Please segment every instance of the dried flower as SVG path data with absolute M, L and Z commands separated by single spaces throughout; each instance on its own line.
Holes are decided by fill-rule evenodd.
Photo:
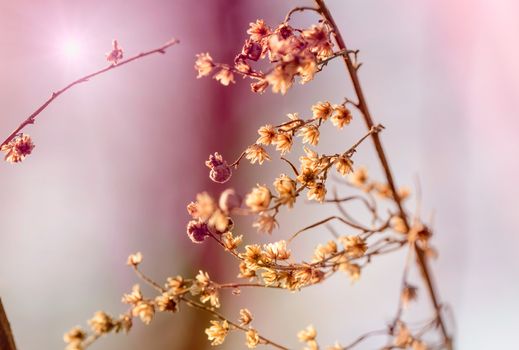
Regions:
M 240 325 L 245 326 L 249 325 L 252 322 L 253 318 L 252 314 L 251 313 L 248 309 L 240 309 L 239 313 L 240 315 L 239 321 Z
M 242 200 L 240 196 L 238 195 L 234 189 L 227 189 L 220 194 L 219 203 L 219 207 L 226 213 L 230 213 L 235 209 L 240 207 L 241 205 Z
M 247 34 L 249 34 L 251 40 L 258 42 L 262 41 L 262 40 L 270 35 L 272 31 L 271 30 L 265 23 L 263 19 L 259 19 L 254 23 L 251 22 L 249 25 L 251 27 L 247 30 Z
M 245 204 L 254 212 L 260 212 L 265 210 L 269 207 L 271 199 L 271 194 L 269 189 L 265 186 L 260 186 L 258 183 L 257 187 L 253 188 L 251 192 L 246 196 L 245 200 Z
M 205 332 L 207 334 L 208 338 L 213 346 L 220 345 L 224 342 L 230 328 L 228 323 L 226 320 L 222 321 L 218 321 L 212 320 L 210 322 L 212 326 L 206 329 Z
M 262 93 L 265 91 L 269 84 L 267 80 L 263 79 L 258 79 L 258 80 L 252 83 L 251 84 L 251 90 L 256 93 Z
M 367 245 L 363 238 L 359 236 L 345 236 L 340 238 L 341 242 L 349 256 L 353 258 L 357 258 L 362 257 L 365 253 L 367 249 Z
M 275 129 L 272 125 L 268 124 L 259 128 L 258 133 L 260 136 L 256 142 L 259 144 L 268 145 L 270 145 L 275 139 L 277 135 L 277 133 Z
M 278 195 L 276 199 L 276 203 L 280 203 L 281 204 L 286 205 L 290 208 L 292 208 L 294 203 L 296 200 L 296 182 L 286 175 L 282 174 L 277 178 L 276 178 L 273 184 L 275 188 L 278 193 Z
M 206 223 L 202 222 L 199 220 L 192 220 L 188 222 L 187 229 L 187 234 L 193 243 L 202 243 L 205 239 L 207 237 L 211 234 L 208 227 Z
M 328 102 L 318 102 L 317 104 L 313 105 L 311 109 L 312 109 L 313 117 L 315 119 L 320 119 L 324 121 L 325 121 L 330 117 L 333 112 L 333 110 L 332 105 Z
M 16 163 L 20 162 L 24 160 L 26 156 L 30 155 L 35 146 L 31 138 L 28 134 L 21 134 L 16 136 L 9 142 L 1 147 L 0 150 L 5 153 L 5 161 L 12 163 Z
M 139 302 L 132 310 L 132 315 L 135 317 L 139 317 L 143 323 L 147 325 L 151 323 L 152 320 L 155 313 L 155 309 L 153 304 L 151 302 L 142 300 L 144 301 Z
M 219 72 L 214 75 L 214 79 L 220 82 L 222 85 L 227 86 L 231 83 L 235 83 L 234 78 L 234 76 L 230 69 L 226 67 L 222 67 L 219 71 Z
M 285 260 L 289 259 L 291 254 L 290 250 L 287 249 L 287 242 L 284 240 L 282 240 L 277 242 L 271 243 L 264 245 L 264 252 L 266 257 L 272 260 Z
M 64 334 L 63 338 L 64 342 L 69 344 L 72 343 L 80 343 L 86 338 L 86 334 L 84 330 L 82 330 L 79 326 L 75 326 L 77 327 L 74 327 L 66 333 Z
M 127 265 L 132 266 L 137 266 L 142 262 L 143 258 L 142 254 L 141 252 L 137 252 L 137 253 L 129 255 L 128 259 L 127 260 Z
M 308 143 L 314 146 L 318 144 L 319 140 L 320 133 L 318 128 L 314 125 L 310 125 L 303 127 L 300 129 L 300 133 L 299 135 L 303 137 L 303 143 Z
M 232 175 L 232 170 L 231 168 L 219 153 L 216 152 L 212 155 L 210 155 L 209 160 L 205 162 L 206 166 L 210 168 L 210 178 L 215 182 L 220 183 L 224 183 L 228 181 Z
M 324 201 L 327 190 L 326 189 L 324 183 L 317 183 L 314 185 L 312 185 L 307 193 L 307 198 L 310 200 L 315 200 L 322 203 Z
M 409 303 L 417 299 L 417 288 L 414 286 L 407 284 L 406 284 L 403 289 L 401 294 L 401 298 L 403 306 L 407 307 Z
M 359 188 L 364 188 L 367 183 L 368 179 L 368 173 L 366 167 L 362 166 L 358 168 L 351 174 L 350 173 L 349 179 L 352 184 L 353 185 Z
M 254 329 L 250 328 L 246 333 L 246 344 L 249 349 L 256 348 L 256 347 L 259 343 L 260 340 L 258 332 Z
M 258 232 L 271 233 L 278 226 L 277 222 L 273 216 L 266 214 L 260 214 L 257 219 L 253 224 L 253 227 L 257 228 Z
M 241 244 L 243 239 L 243 235 L 241 235 L 234 237 L 232 233 L 233 232 L 227 232 L 222 235 L 222 242 L 227 250 L 232 251 L 236 250 L 237 247 Z
M 275 139 L 272 143 L 276 145 L 276 150 L 280 151 L 282 156 L 283 155 L 289 152 L 292 146 L 293 141 L 291 135 L 286 133 L 279 133 L 281 134 L 277 134 Z
M 352 114 L 350 110 L 344 106 L 342 105 L 334 105 L 333 108 L 333 113 L 330 119 L 333 125 L 341 129 L 346 125 L 350 123 L 352 119 Z
M 313 325 L 308 325 L 305 329 L 300 331 L 297 335 L 300 342 L 307 342 L 314 341 L 316 338 L 317 334 L 316 330 Z
M 114 326 L 113 320 L 112 319 L 109 315 L 102 311 L 99 311 L 95 313 L 93 318 L 88 321 L 89 324 L 92 330 L 95 334 L 104 334 L 110 332 Z
M 136 305 L 137 304 L 144 299 L 139 285 L 135 284 L 132 288 L 132 292 L 129 294 L 124 294 L 122 298 L 122 302 L 126 304 Z
M 257 162 L 261 165 L 266 160 L 270 160 L 270 157 L 264 148 L 257 144 L 253 144 L 247 148 L 245 152 L 246 156 L 247 159 L 250 160 L 251 164 L 255 164 Z
M 195 64 L 195 68 L 198 72 L 198 74 L 197 78 L 200 78 L 204 76 L 208 76 L 211 72 L 215 66 L 215 65 L 212 58 L 209 54 L 210 53 L 203 53 L 195 55 L 197 58 Z
M 123 52 L 122 48 L 119 47 L 118 42 L 115 38 L 112 42 L 112 48 L 111 52 L 107 53 L 106 56 L 107 61 L 113 64 L 113 65 L 117 65 L 119 61 L 123 59 Z
M 155 303 L 159 310 L 163 312 L 165 311 L 178 312 L 179 308 L 178 307 L 178 303 L 174 296 L 166 292 L 167 293 L 163 293 L 155 298 Z
M 353 161 L 349 158 L 345 156 L 340 156 L 336 158 L 335 163 L 337 171 L 343 176 L 344 176 L 352 172 L 353 172 Z

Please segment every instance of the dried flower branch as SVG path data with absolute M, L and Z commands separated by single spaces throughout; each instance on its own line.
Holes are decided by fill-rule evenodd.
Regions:
M 63 88 L 52 93 L 50 98 L 39 107 L 26 119 L 4 140 L 0 146 L 0 150 L 6 153 L 5 160 L 9 162 L 14 163 L 22 161 L 26 156 L 30 154 L 34 146 L 29 135 L 20 132 L 30 124 L 34 124 L 38 115 L 42 112 L 59 96 L 77 84 L 83 83 L 98 75 L 102 74 L 144 57 L 158 53 L 165 54 L 167 49 L 180 42 L 176 39 L 172 39 L 159 47 L 148 51 L 142 52 L 125 60 L 122 60 L 123 55 L 123 51 L 118 45 L 117 40 L 113 40 L 113 47 L 111 52 L 107 54 L 107 61 L 111 63 L 109 66 L 80 78 L 72 82 Z
M 194 278 L 170 277 L 164 287 L 142 273 L 139 267 L 143 257 L 139 253 L 129 256 L 128 263 L 139 277 L 159 294 L 153 298 L 145 298 L 137 284 L 121 300 L 131 308 L 117 319 L 99 311 L 90 321 L 91 333 L 75 328 L 64 336 L 70 350 L 81 350 L 104 334 L 130 330 L 133 318 L 139 317 L 143 323 L 150 324 L 156 312 L 178 312 L 181 304 L 211 313 L 215 318 L 205 332 L 212 345 L 221 345 L 229 333 L 236 330 L 245 333 L 246 346 L 250 349 L 262 344 L 281 349 L 288 349 L 262 336 L 251 326 L 252 314 L 246 309 L 241 309 L 239 321 L 235 322 L 225 317 L 217 310 L 222 307 L 219 293 L 227 289 L 239 295 L 241 288 L 277 289 L 293 292 L 322 283 L 338 272 L 345 272 L 351 281 L 358 281 L 363 270 L 373 262 L 375 257 L 407 249 L 396 316 L 386 329 L 365 333 L 344 347 L 337 343 L 328 349 L 351 349 L 373 336 L 386 335 L 388 342 L 384 349 L 452 349 L 452 341 L 442 316 L 443 307 L 439 303 L 426 260 L 435 253 L 429 242 L 433 232 L 419 219 L 419 208 L 412 221 L 405 210 L 403 201 L 410 195 L 409 189 L 396 187 L 379 135 L 384 127 L 373 122 L 358 77 L 358 51 L 348 50 L 337 26 L 323 0 L 315 0 L 317 7 L 296 7 L 287 14 L 284 21 L 273 29 L 260 19 L 250 25 L 246 42 L 232 65 L 215 63 L 209 53 L 199 54 L 195 62 L 198 78 L 211 75 L 225 87 L 234 82 L 234 75 L 238 74 L 253 80 L 252 91 L 261 93 L 271 86 L 274 93 L 285 94 L 297 79 L 306 84 L 333 59 L 342 57 L 352 81 L 358 103 L 346 97 L 340 105 L 321 100 L 311 106 L 311 118 L 301 118 L 298 113 L 287 114 L 288 121 L 260 126 L 256 141 L 247 146 L 234 162 L 228 163 L 221 154 L 214 152 L 206 162 L 211 180 L 221 184 L 229 181 L 244 159 L 260 166 L 275 159 L 266 151 L 270 145 L 276 150 L 281 161 L 288 164 L 291 174 L 281 174 L 271 181 L 272 187 L 262 183 L 257 184 L 247 193 L 239 193 L 231 188 L 224 189 L 218 199 L 206 192 L 197 193 L 195 200 L 186 206 L 190 218 L 186 228 L 187 237 L 194 243 L 215 243 L 234 259 L 239 271 L 238 278 L 245 282 L 217 283 L 211 279 L 208 272 L 200 271 Z M 300 205 L 299 196 L 305 192 L 308 200 L 319 205 L 332 204 L 338 212 L 302 227 L 290 236 L 267 243 L 243 243 L 245 234 L 235 235 L 235 216 L 248 216 L 254 219 L 252 227 L 262 232 L 274 235 L 279 227 L 277 217 L 283 207 L 290 209 Z M 328 122 L 340 130 L 354 121 L 354 113 L 361 113 L 368 131 L 348 148 L 332 154 L 321 154 L 309 147 L 317 147 L 321 140 L 321 128 Z M 417 324 L 403 319 L 405 308 L 418 297 L 419 289 L 408 278 L 412 260 L 415 256 L 435 311 L 435 316 Z M 372 139 L 385 176 L 382 182 L 372 178 L 364 166 L 354 167 L 353 157 L 358 147 L 368 138 Z M 295 259 L 290 244 L 295 238 L 304 239 L 302 233 L 324 228 L 332 232 L 333 238 L 318 244 L 307 259 Z M 321 17 L 318 24 L 305 29 L 294 28 L 289 24 L 292 14 L 302 11 L 314 11 Z M 311 325 L 298 333 L 298 338 L 309 350 L 319 349 L 316 329 Z M 329 198 L 328 189 L 336 171 L 336 183 L 359 194 L 341 196 L 333 189 L 333 197 Z M 359 202 L 368 213 L 369 223 L 352 214 L 350 206 Z M 114 42 L 113 50 L 107 58 L 120 65 L 122 56 L 118 44 Z M 427 343 L 425 335 L 441 333 L 441 344 Z M 266 60 L 270 66 L 266 72 L 253 68 L 251 63 Z M 291 158 L 292 151 L 299 146 L 305 152 L 297 161 Z M 333 221 L 341 225 L 341 234 L 328 225 Z

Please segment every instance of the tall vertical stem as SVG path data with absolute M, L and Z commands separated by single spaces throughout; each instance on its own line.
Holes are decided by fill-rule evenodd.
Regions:
M 14 339 L 8 319 L 2 304 L 1 298 L 0 300 L 0 349 L 5 350 L 16 350 Z
M 417 263 L 420 269 L 430 297 L 433 306 L 435 310 L 441 332 L 447 349 L 452 349 L 452 339 L 448 333 L 442 316 L 440 304 L 428 264 L 427 258 L 423 249 L 415 243 L 415 247 L 417 254 Z M 401 199 L 399 196 L 391 170 L 378 133 L 373 133 L 371 136 L 388 184 L 392 192 L 394 201 L 397 207 L 404 224 L 408 230 L 410 226 L 408 217 L 403 207 Z M 351 60 L 348 53 L 343 58 L 355 91 L 358 101 L 358 107 L 362 114 L 367 128 L 371 129 L 375 124 L 368 108 L 367 104 L 360 82 L 355 65 Z M 321 14 L 328 23 L 333 28 L 333 35 L 340 50 L 344 50 L 347 52 L 347 47 L 338 27 L 324 1 L 325 0 L 314 0 Z

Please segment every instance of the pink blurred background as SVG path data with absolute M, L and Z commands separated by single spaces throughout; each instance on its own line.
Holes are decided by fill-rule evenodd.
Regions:
M 28 131 L 38 146 L 23 165 L 0 164 L 0 292 L 20 349 L 62 349 L 62 333 L 89 318 L 98 308 L 116 314 L 125 310 L 119 299 L 137 280 L 125 263 L 127 255 L 140 249 L 145 257 L 144 268 L 158 281 L 175 274 L 194 275 L 201 267 L 218 279 L 232 280 L 237 272 L 229 257 L 208 244 L 193 246 L 185 236 L 186 204 L 202 189 L 217 193 L 224 188 L 210 184 L 203 161 L 216 150 L 233 159 L 256 136 L 255 129 L 268 121 L 279 121 L 289 112 L 307 114 L 312 103 L 326 98 L 334 102 L 353 96 L 341 62 L 333 62 L 310 84 L 293 88 L 285 97 L 270 94 L 253 95 L 244 81 L 225 89 L 210 79 L 197 80 L 193 67 L 195 53 L 210 51 L 218 61 L 230 61 L 242 45 L 248 23 L 262 17 L 274 26 L 290 8 L 306 2 L 208 0 L 192 1 L 0 1 L 0 135 L 6 135 L 55 90 L 82 75 L 102 67 L 112 39 L 117 38 L 128 56 L 159 45 L 174 36 L 182 41 L 165 55 L 149 57 L 78 86 L 52 104 Z M 482 1 L 332 0 L 328 2 L 351 48 L 361 49 L 361 77 L 374 117 L 388 128 L 382 136 L 399 183 L 413 186 L 418 175 L 423 193 L 424 213 L 434 212 L 435 244 L 441 255 L 432 265 L 441 297 L 453 309 L 458 349 L 511 348 L 519 322 L 519 263 L 514 254 L 519 244 L 516 226 L 518 189 L 514 182 L 519 165 L 514 153 L 519 145 L 517 124 L 519 80 L 517 39 L 519 32 L 519 5 L 513 0 Z M 277 291 L 244 291 L 241 296 L 227 298 L 226 315 L 236 315 L 238 309 L 247 305 L 256 316 L 256 325 L 263 333 L 291 347 L 299 347 L 295 333 L 311 322 L 317 327 L 321 344 L 347 343 L 363 332 L 383 327 L 394 314 L 404 255 L 394 254 L 372 264 L 358 283 L 351 285 L 345 276 L 334 277 L 329 283 L 294 294 Z M 209 319 L 204 315 L 187 309 L 174 316 L 159 315 L 149 328 L 138 324 L 128 336 L 111 336 L 98 342 L 94 349 L 209 349 L 203 330 Z M 268 182 L 286 166 L 275 161 L 262 168 L 246 166 L 232 179 L 231 185 L 243 192 L 257 182 Z M 301 227 L 332 211 L 305 205 L 282 217 L 282 228 Z M 364 132 L 358 115 L 351 128 L 327 133 L 322 149 L 344 148 Z M 368 143 L 356 155 L 379 177 L 380 170 Z M 322 237 L 310 236 L 296 245 L 307 256 Z M 243 348 L 243 338 L 231 335 L 223 348 Z M 316 19 L 310 14 L 297 14 L 295 24 L 304 26 Z M 69 56 L 63 48 L 76 41 L 79 54 Z M 431 311 L 423 295 L 415 313 Z M 240 231 L 251 240 L 258 238 L 253 229 L 243 226 Z M 277 241 L 288 234 L 282 229 L 271 238 Z

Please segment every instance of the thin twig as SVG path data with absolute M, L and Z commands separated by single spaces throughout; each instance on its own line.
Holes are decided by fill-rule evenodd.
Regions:
M 0 147 L 8 143 L 27 126 L 35 123 L 37 116 L 42 112 L 59 96 L 74 86 L 87 81 L 94 77 L 139 59 L 156 53 L 165 54 L 167 49 L 180 42 L 176 39 L 172 39 L 160 47 L 144 52 L 138 54 L 125 60 L 120 61 L 118 64 L 112 64 L 109 66 L 80 78 L 74 81 L 58 91 L 53 92 L 50 98 L 39 107 L 26 119 L 3 141 Z

